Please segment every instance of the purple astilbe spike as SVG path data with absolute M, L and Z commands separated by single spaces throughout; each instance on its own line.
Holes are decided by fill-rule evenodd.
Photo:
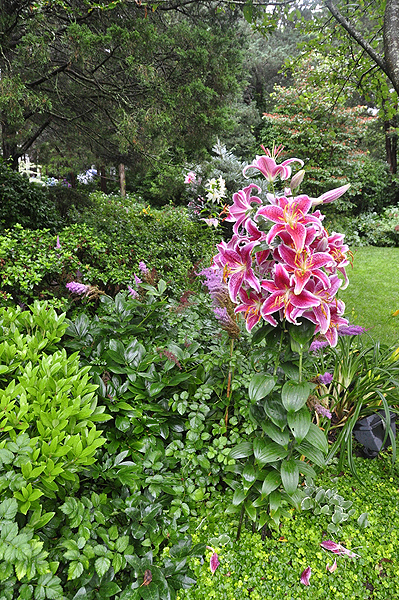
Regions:
M 327 408 L 320 404 L 315 404 L 314 408 L 316 413 L 328 419 L 331 419 L 332 417 L 331 413 Z
M 313 341 L 310 346 L 309 351 L 313 352 L 317 352 L 319 350 L 328 346 L 329 345 L 327 341 L 325 340 L 319 340 L 317 339 Z
M 142 280 L 135 274 L 134 273 L 134 277 L 136 285 L 140 285 L 142 282 Z
M 367 331 L 366 329 L 362 327 L 357 325 L 353 325 L 349 324 L 349 325 L 341 327 L 338 330 L 338 335 L 341 336 L 349 336 L 360 335 Z
M 329 385 L 331 382 L 333 378 L 333 376 L 330 372 L 326 372 L 322 375 L 320 375 L 318 376 L 318 380 L 321 384 L 325 385 Z
M 144 261 L 140 261 L 139 264 L 139 269 L 143 274 L 147 274 L 149 271 L 149 270 Z
M 61 247 L 59 236 L 57 235 L 56 245 L 55 247 L 56 249 L 60 249 Z
M 309 566 L 306 568 L 305 568 L 301 575 L 300 581 L 303 585 L 308 586 L 309 586 L 310 582 L 311 571 L 311 567 Z
M 91 286 L 76 282 L 70 282 L 66 284 L 66 288 L 72 293 L 79 295 L 87 294 Z
M 211 557 L 210 560 L 210 569 L 212 573 L 213 575 L 218 567 L 219 567 L 220 563 L 218 557 L 218 555 L 214 552 Z
M 129 294 L 133 299 L 137 299 L 138 297 L 138 292 L 133 288 L 129 285 L 128 286 Z

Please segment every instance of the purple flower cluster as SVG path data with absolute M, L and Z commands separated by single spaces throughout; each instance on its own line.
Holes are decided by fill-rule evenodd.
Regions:
M 66 284 L 66 288 L 72 293 L 74 294 L 81 295 L 87 294 L 90 288 L 90 286 L 77 282 L 70 282 Z

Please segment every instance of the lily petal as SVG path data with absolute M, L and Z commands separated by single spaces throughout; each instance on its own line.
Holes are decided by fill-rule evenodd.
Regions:
M 311 571 L 311 567 L 310 566 L 306 568 L 305 568 L 301 575 L 300 582 L 305 585 L 308 586 L 309 586 L 310 582 Z

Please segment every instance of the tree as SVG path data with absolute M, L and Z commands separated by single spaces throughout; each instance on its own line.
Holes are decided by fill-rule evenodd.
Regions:
M 208 142 L 226 123 L 228 102 L 238 89 L 241 66 L 240 50 L 233 41 L 234 13 L 214 15 L 213 2 L 194 4 L 181 2 L 171 3 L 153 11 L 140 2 L 115 2 L 113 8 L 104 0 L 94 3 L 83 0 L 58 1 L 0 0 L 0 117 L 2 125 L 2 154 L 16 169 L 19 158 L 41 140 L 52 142 L 56 140 L 61 151 L 72 148 L 78 138 L 80 147 L 87 148 L 95 155 L 117 162 L 128 157 L 132 163 L 145 157 L 158 158 L 170 147 L 179 146 L 190 151 Z

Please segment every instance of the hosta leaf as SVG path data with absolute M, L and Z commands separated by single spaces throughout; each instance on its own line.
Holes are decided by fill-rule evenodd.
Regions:
M 253 447 L 252 443 L 248 442 L 242 442 L 230 451 L 229 457 L 234 459 L 247 458 L 253 454 Z
M 296 412 L 290 411 L 287 414 L 287 418 L 288 424 L 297 442 L 300 443 L 307 436 L 311 423 L 311 418 L 310 413 L 306 405 L 301 408 L 301 409 Z
M 263 404 L 266 415 L 270 418 L 273 423 L 283 431 L 287 424 L 287 413 L 280 401 L 276 400 L 272 400 L 266 399 Z
M 269 439 L 261 438 L 255 438 L 253 447 L 255 459 L 259 462 L 263 464 L 277 461 L 284 458 L 288 455 L 288 451 L 278 444 Z
M 285 447 L 288 445 L 290 438 L 289 432 L 286 428 L 282 431 L 279 427 L 268 421 L 261 423 L 262 428 L 268 437 L 269 437 L 275 442 L 280 445 Z
M 234 493 L 233 496 L 232 500 L 232 504 L 236 506 L 240 504 L 244 501 L 246 497 L 248 492 L 244 490 L 241 488 L 237 488 Z
M 296 489 L 297 489 L 299 481 L 299 470 L 295 460 L 291 459 L 289 460 L 284 460 L 281 465 L 280 473 L 283 486 L 287 494 L 293 494 Z
M 325 467 L 325 461 L 322 452 L 306 441 L 308 440 L 303 440 L 300 445 L 297 446 L 296 450 L 310 460 L 316 464 L 321 467 Z
M 326 434 L 315 424 L 311 423 L 309 430 L 306 436 L 306 441 L 313 445 L 316 448 L 322 452 L 322 453 L 327 454 L 328 450 L 328 443 Z
M 297 411 L 301 409 L 306 403 L 311 391 L 312 387 L 309 383 L 305 382 L 300 383 L 293 381 L 289 381 L 284 384 L 282 391 L 282 402 L 287 411 Z
M 273 389 L 276 383 L 276 379 L 270 375 L 261 374 L 257 374 L 252 377 L 250 382 L 248 391 L 251 402 L 256 402 L 266 397 Z
M 265 478 L 263 482 L 261 492 L 262 496 L 267 496 L 273 491 L 278 488 L 281 483 L 281 477 L 278 471 L 273 469 Z
M 245 465 L 242 475 L 243 477 L 246 482 L 251 483 L 255 481 L 256 477 L 256 472 L 253 464 L 249 462 Z

